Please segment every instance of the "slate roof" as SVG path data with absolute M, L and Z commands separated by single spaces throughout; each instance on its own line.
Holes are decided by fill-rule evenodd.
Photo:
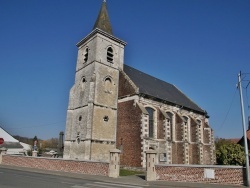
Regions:
M 139 93 L 165 101 L 169 103 L 176 104 L 185 108 L 204 114 L 206 114 L 207 113 L 191 100 L 175 86 L 162 80 L 156 78 L 140 71 L 129 66 L 124 64 L 124 68 L 123 70 L 129 77 L 139 89 Z
M 101 8 L 98 16 L 94 26 L 93 29 L 93 30 L 97 28 L 98 28 L 112 35 L 113 34 L 111 25 L 110 20 L 108 14 L 107 8 L 106 1 L 103 1 L 102 6 Z

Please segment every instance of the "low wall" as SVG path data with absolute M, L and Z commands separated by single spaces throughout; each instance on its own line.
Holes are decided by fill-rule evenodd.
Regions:
M 75 173 L 88 174 L 93 175 L 97 175 L 108 176 L 109 174 L 109 163 L 101 162 L 85 161 L 67 160 L 60 158 L 54 158 L 34 157 L 22 156 L 6 155 L 2 155 L 2 164 L 7 165 L 25 167 L 41 169 L 49 170 L 54 171 L 61 171 Z
M 245 178 L 244 168 L 239 166 L 231 166 L 209 165 L 155 165 L 156 179 L 157 180 L 173 181 L 184 182 L 194 182 L 209 183 L 224 184 L 243 185 L 244 183 L 244 176 Z

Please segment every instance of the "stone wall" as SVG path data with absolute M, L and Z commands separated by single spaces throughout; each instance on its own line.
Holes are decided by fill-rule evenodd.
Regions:
M 243 185 L 244 183 L 244 168 L 239 166 L 227 166 L 205 165 L 155 165 L 156 176 L 156 180 L 172 181 L 181 182 L 192 182 L 209 183 L 224 184 Z
M 15 166 L 25 167 L 32 168 L 48 170 L 55 171 L 60 171 L 67 172 L 84 174 L 97 175 L 108 176 L 109 174 L 109 163 L 86 161 L 66 160 L 57 158 L 53 158 L 33 157 L 21 156 L 3 155 L 2 158 L 2 164 L 6 165 Z

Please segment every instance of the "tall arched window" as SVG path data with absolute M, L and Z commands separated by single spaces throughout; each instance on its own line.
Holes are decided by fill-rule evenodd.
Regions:
M 110 77 L 106 77 L 108 78 L 105 78 L 104 82 L 105 86 L 105 92 L 110 93 L 111 93 L 112 89 L 112 81 Z
M 171 132 L 170 138 L 173 139 L 172 131 L 173 129 L 173 114 L 170 112 L 166 112 L 169 117 L 170 129 L 170 134 Z
M 188 121 L 188 117 L 184 116 L 183 117 L 185 125 L 187 125 Z
M 113 53 L 113 49 L 110 47 L 108 47 L 107 52 L 107 61 L 113 63 L 113 55 L 114 57 Z
M 199 128 L 201 125 L 201 120 L 197 119 L 196 121 L 197 121 Z
M 196 119 L 198 126 L 198 141 L 202 141 L 203 139 L 203 135 L 202 134 L 203 130 L 201 126 L 202 124 L 201 120 L 197 119 Z
M 149 127 L 148 126 L 149 130 L 148 129 L 149 132 L 149 137 L 152 138 L 154 137 L 154 111 L 156 111 L 152 108 L 148 107 L 146 107 L 146 109 L 148 113 L 148 119 L 149 117 L 148 121 Z
M 169 117 L 169 119 L 171 127 L 172 127 L 173 123 L 173 114 L 171 112 L 167 112 L 167 114 Z

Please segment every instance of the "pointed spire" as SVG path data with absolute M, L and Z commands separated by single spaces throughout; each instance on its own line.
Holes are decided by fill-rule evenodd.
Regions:
M 104 0 L 98 16 L 94 26 L 93 29 L 97 28 L 102 30 L 112 35 L 113 33 L 112 34 L 112 29 L 108 14 L 106 3 L 106 0 Z

